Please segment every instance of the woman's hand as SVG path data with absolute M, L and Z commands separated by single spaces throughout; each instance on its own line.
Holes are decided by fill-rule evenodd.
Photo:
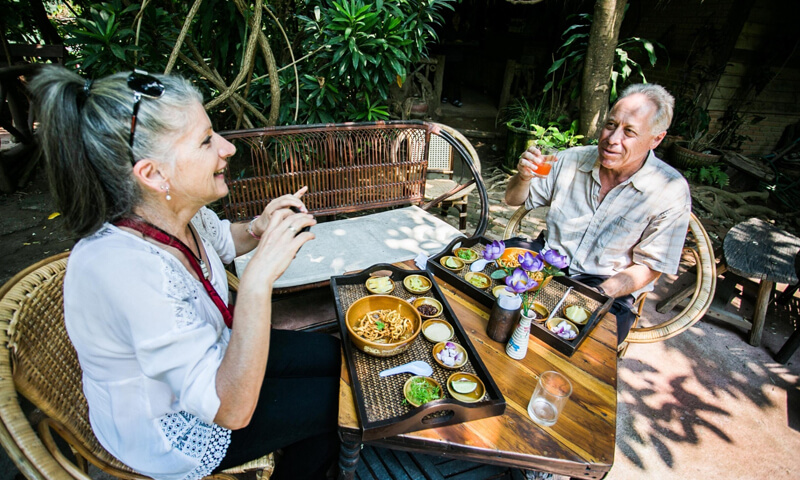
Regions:
M 261 215 L 250 224 L 251 233 L 258 237 L 262 237 L 272 216 L 278 211 L 282 209 L 291 209 L 292 206 L 297 209 L 302 213 L 308 213 L 307 208 L 301 200 L 301 197 L 308 191 L 308 187 L 304 186 L 294 194 L 290 194 L 284 195 L 273 200 L 266 206 Z
M 311 214 L 300 212 L 295 214 L 290 208 L 279 208 L 272 213 L 254 254 L 242 275 L 242 281 L 251 274 L 258 275 L 260 281 L 266 281 L 270 286 L 285 271 L 303 244 L 315 238 L 314 234 L 310 232 L 300 232 L 305 227 L 311 227 L 317 223 Z M 294 206 L 294 202 L 287 205 Z

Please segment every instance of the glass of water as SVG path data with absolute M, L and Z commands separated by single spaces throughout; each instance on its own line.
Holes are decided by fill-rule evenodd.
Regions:
M 559 373 L 554 371 L 548 371 L 541 374 L 528 406 L 528 413 L 532 420 L 541 425 L 546 426 L 551 426 L 555 424 L 559 415 L 572 392 L 572 386 L 570 382 L 566 377 Z

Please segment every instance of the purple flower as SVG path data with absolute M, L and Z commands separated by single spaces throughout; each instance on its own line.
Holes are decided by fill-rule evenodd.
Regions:
M 505 245 L 503 241 L 497 240 L 487 245 L 483 253 L 484 259 L 488 261 L 492 261 L 497 259 L 502 255 L 505 249 Z
M 542 259 L 540 259 L 538 255 L 534 255 L 530 252 L 526 252 L 522 255 L 518 255 L 518 260 L 522 269 L 528 272 L 537 272 L 541 270 L 544 266 Z
M 526 272 L 520 268 L 516 268 L 512 273 L 512 274 L 505 277 L 506 289 L 517 294 L 526 292 L 528 290 L 538 285 L 538 282 L 529 278 Z
M 568 264 L 566 255 L 560 255 L 558 251 L 553 249 L 546 249 L 541 254 L 546 262 L 556 268 L 561 269 L 565 268 Z

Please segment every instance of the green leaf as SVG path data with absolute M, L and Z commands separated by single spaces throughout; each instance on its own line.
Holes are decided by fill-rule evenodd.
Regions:
M 494 279 L 501 279 L 505 278 L 508 274 L 502 269 L 498 269 L 496 270 L 490 274 L 490 277 Z
M 125 55 L 124 49 L 119 45 L 117 44 L 110 44 L 110 48 L 113 54 L 118 58 L 122 60 L 126 60 Z

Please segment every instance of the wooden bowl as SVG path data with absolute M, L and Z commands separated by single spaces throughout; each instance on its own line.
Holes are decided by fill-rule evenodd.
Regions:
M 371 277 L 365 282 L 365 286 L 368 291 L 373 294 L 388 294 L 394 291 L 395 285 L 394 281 L 391 280 L 391 278 L 384 276 L 377 276 L 375 277 Z
M 457 257 L 453 256 L 445 256 L 440 259 L 440 264 L 445 268 L 449 270 L 454 272 L 458 272 L 462 270 L 465 266 L 465 262 L 461 259 Z
M 406 276 L 403 280 L 403 284 L 406 289 L 410 292 L 414 294 L 422 294 L 428 292 L 432 287 L 432 283 L 429 278 L 423 275 L 415 274 Z
M 519 266 L 518 256 L 522 255 L 526 252 L 530 252 L 534 257 L 539 253 L 532 250 L 515 247 L 507 247 L 504 251 L 502 255 L 495 261 L 499 267 L 513 266 L 514 267 Z
M 485 394 L 485 387 L 482 381 L 474 374 L 466 372 L 456 372 L 449 376 L 446 384 L 449 394 L 455 399 L 464 403 L 474 403 L 482 400 Z M 453 382 L 465 381 L 474 382 L 476 385 L 475 389 L 470 392 L 460 393 L 454 389 Z
M 422 321 L 417 309 L 408 302 L 398 297 L 383 295 L 372 295 L 363 297 L 355 302 L 346 311 L 346 325 L 350 339 L 357 348 L 367 354 L 379 357 L 389 357 L 405 352 L 420 333 Z M 378 343 L 364 338 L 355 333 L 354 327 L 359 320 L 372 311 L 383 309 L 397 310 L 401 316 L 410 319 L 412 323 L 412 333 L 408 338 L 394 343 Z
M 545 324 L 548 330 L 555 335 L 558 336 L 553 330 L 556 327 L 563 322 L 567 322 L 566 323 L 572 332 L 573 331 L 577 337 L 579 330 L 577 326 L 569 320 L 559 317 L 552 317 L 546 321 Z M 559 336 L 559 338 L 563 338 L 565 340 L 570 341 L 575 339 L 567 339 Z
M 423 322 L 422 327 L 422 333 L 425 338 L 429 341 L 433 343 L 437 343 L 449 340 L 453 338 L 454 334 L 454 330 L 452 326 L 447 322 L 442 319 L 438 318 L 432 318 L 434 319 L 429 319 Z M 436 324 L 442 324 L 447 330 L 447 335 L 436 337 L 432 336 L 426 331 L 428 327 L 435 325 Z
M 442 314 L 443 310 L 442 304 L 437 300 L 433 298 L 429 297 L 420 297 L 413 301 L 413 306 L 419 315 L 424 318 L 432 318 L 437 317 Z M 417 309 L 422 305 L 428 305 L 432 306 L 436 308 L 436 312 L 431 314 L 424 314 Z
M 573 323 L 577 325 L 582 325 L 586 324 L 591 316 L 592 312 L 590 310 L 583 306 L 575 304 L 569 304 L 565 305 L 562 311 L 563 316 Z M 586 317 L 581 320 L 576 320 L 575 311 L 583 311 Z
M 410 391 L 412 387 L 412 383 L 421 381 L 419 379 L 420 379 L 436 389 L 438 389 L 438 399 L 443 398 L 443 392 L 439 383 L 434 379 L 430 377 L 417 376 L 413 376 L 406 381 L 403 387 L 404 396 L 407 402 L 415 407 L 422 405 L 410 396 Z
M 454 256 L 462 260 L 466 265 L 470 265 L 481 257 L 479 253 L 467 247 L 461 247 L 454 250 Z
M 444 368 L 453 370 L 462 368 L 468 360 L 468 356 L 466 351 L 463 346 L 452 342 L 443 341 L 435 345 L 432 350 L 432 354 L 435 362 L 439 365 Z M 446 364 L 438 357 L 439 353 L 443 351 L 448 344 L 455 345 L 455 348 L 458 353 L 462 354 L 463 357 L 461 361 L 451 366 Z
M 484 291 L 492 285 L 492 279 L 487 275 L 483 273 L 479 272 L 470 272 L 464 275 L 464 279 L 473 286 Z

